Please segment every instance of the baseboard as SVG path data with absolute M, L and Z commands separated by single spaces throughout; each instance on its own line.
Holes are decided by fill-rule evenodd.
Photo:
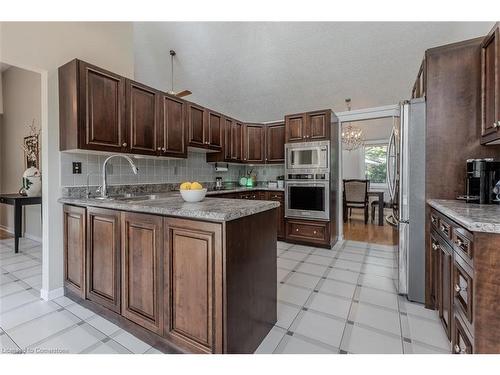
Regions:
M 64 296 L 64 288 L 62 287 L 60 288 L 59 288 L 51 290 L 41 289 L 40 292 L 40 297 L 46 301 L 48 301 Z
M 23 232 L 22 237 L 25 238 L 38 242 L 42 243 L 42 238 L 37 236 L 32 235 L 28 233 L 24 233 Z M 12 236 L 14 235 L 14 231 L 13 228 L 7 227 L 3 225 L 0 224 L 0 229 L 12 235 Z

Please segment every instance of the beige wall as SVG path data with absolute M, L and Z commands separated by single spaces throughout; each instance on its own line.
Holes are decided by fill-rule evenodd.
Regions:
M 134 67 L 133 54 L 133 27 L 131 22 L 66 22 L 60 23 L 52 22 L 0 22 L 0 57 L 3 62 L 11 65 L 42 72 L 42 164 L 44 168 L 42 179 L 43 189 L 43 260 L 42 297 L 48 299 L 55 297 L 61 290 L 63 283 L 63 252 L 62 207 L 57 201 L 60 195 L 60 181 L 61 167 L 59 147 L 58 90 L 57 68 L 73 58 L 79 58 L 108 69 L 122 75 L 133 78 Z
M 0 193 L 16 193 L 20 188 L 22 175 L 25 169 L 24 153 L 20 146 L 23 142 L 23 138 L 29 133 L 28 126 L 34 120 L 35 126 L 40 127 L 41 119 L 41 74 L 14 67 L 10 67 L 2 73 L 3 99 L 3 119 L 0 129 Z M 41 240 L 41 221 L 40 206 L 26 206 L 24 214 L 24 223 L 25 235 L 29 238 Z M 13 206 L 0 205 L 0 226 L 12 233 L 14 228 Z

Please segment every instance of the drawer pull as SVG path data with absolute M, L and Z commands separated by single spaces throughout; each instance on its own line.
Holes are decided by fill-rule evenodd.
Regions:
M 296 228 L 296 232 L 299 232 L 299 230 L 300 229 Z
M 447 235 L 449 235 L 449 228 L 444 226 L 442 223 L 440 226 L 440 230 Z
M 457 343 L 454 348 L 455 353 L 460 354 L 466 354 L 466 350 L 465 349 L 461 349 L 459 345 Z
M 456 245 L 460 247 L 465 244 L 459 239 L 458 238 L 455 242 Z
M 439 249 L 439 245 L 435 244 L 437 243 L 432 243 L 432 249 L 434 250 L 438 250 Z
M 317 234 L 317 231 L 315 230 L 314 229 L 313 234 Z
M 431 220 L 432 224 L 437 224 L 437 220 L 435 216 L 434 218 L 432 215 Z

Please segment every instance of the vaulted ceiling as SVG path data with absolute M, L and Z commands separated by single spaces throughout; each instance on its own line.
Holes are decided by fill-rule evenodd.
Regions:
M 268 121 L 282 118 L 283 114 L 330 107 L 336 111 L 345 111 L 344 98 L 351 97 L 353 109 L 392 104 L 408 97 L 425 50 L 437 46 L 485 35 L 492 26 L 493 22 L 363 22 L 291 23 L 287 22 L 245 23 L 228 23 L 163 22 L 159 23 L 134 23 L 135 79 L 163 90 L 170 89 L 170 73 L 169 50 L 174 49 L 177 53 L 175 60 L 175 91 L 190 89 L 193 93 L 188 99 L 245 121 Z

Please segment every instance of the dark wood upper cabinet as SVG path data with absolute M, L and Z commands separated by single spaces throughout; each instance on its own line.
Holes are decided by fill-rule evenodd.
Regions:
M 109 309 L 118 313 L 122 312 L 121 311 L 120 274 L 121 266 L 120 245 L 121 241 L 120 228 L 120 211 L 89 207 L 87 210 L 87 275 L 86 295 L 87 299 L 96 302 Z
M 289 115 L 285 116 L 286 142 L 293 142 L 304 141 L 306 138 L 306 118 L 305 114 L 296 114 L 294 115 Z
M 276 124 L 270 124 L 265 127 L 266 137 L 266 163 L 284 163 L 284 155 L 285 133 L 285 123 L 278 123 Z
M 188 129 L 189 145 L 196 147 L 205 147 L 206 143 L 205 139 L 206 123 L 205 109 L 193 103 L 188 103 Z
M 165 260 L 164 288 L 168 309 L 165 314 L 165 335 L 173 340 L 178 340 L 186 342 L 204 352 L 215 353 L 222 352 L 222 262 L 221 226 L 217 224 L 172 218 L 165 218 L 165 230 L 168 241 L 168 254 Z
M 82 132 L 79 134 L 82 138 L 80 142 L 82 148 L 88 149 L 114 151 L 129 151 L 129 146 L 125 115 L 125 79 L 115 74 L 86 63 L 80 61 L 80 108 L 83 112 L 81 119 Z
M 122 230 L 121 249 L 122 269 L 121 273 L 122 279 L 122 305 L 121 314 L 128 319 L 157 334 L 163 334 L 163 283 L 162 268 L 164 243 L 163 234 L 163 219 L 159 216 L 123 212 L 121 224 Z
M 60 150 L 82 149 L 115 152 L 125 152 L 129 150 L 129 145 L 125 115 L 125 78 L 103 69 L 76 59 L 59 68 L 59 100 L 60 122 Z
M 313 112 L 307 113 L 306 121 L 307 127 L 307 140 L 325 140 L 330 138 L 330 127 L 331 129 L 330 120 L 330 115 L 331 111 L 323 111 Z
M 285 116 L 285 128 L 286 142 L 301 142 L 327 140 L 330 139 L 330 134 L 331 110 L 323 110 L 319 111 L 309 112 L 306 113 L 290 115 Z
M 500 49 L 500 34 L 499 36 L 500 23 L 497 23 L 483 41 L 481 45 L 481 130 L 481 144 L 500 144 Z
M 159 106 L 160 95 L 158 91 L 131 80 L 127 80 L 126 90 L 127 112 L 127 122 L 128 134 L 130 134 L 130 152 L 145 155 L 158 155 L 160 150 L 158 150 L 160 139 Z
M 243 131 L 244 127 L 243 123 L 237 121 L 233 121 L 231 128 L 231 160 L 241 162 L 243 158 Z
M 65 287 L 82 298 L 85 298 L 85 260 L 86 238 L 86 212 L 85 208 L 65 205 L 63 209 L 64 241 L 64 281 Z
M 243 150 L 244 154 L 244 161 L 247 163 L 265 163 L 265 140 L 264 125 L 260 124 L 244 124 L 244 134 L 243 138 L 244 142 Z
M 160 116 L 161 122 L 160 126 L 161 132 L 161 143 L 160 150 L 162 156 L 187 157 L 186 105 L 185 101 L 178 98 L 163 94 L 161 100 Z
M 191 147 L 206 149 L 217 151 L 222 150 L 224 139 L 223 126 L 224 128 L 223 116 L 217 113 L 192 103 L 188 103 L 188 142 Z
M 205 137 L 207 146 L 215 150 L 219 149 L 220 151 L 222 148 L 224 136 L 223 129 L 223 119 L 222 115 L 212 111 L 208 110 L 207 112 L 208 120 L 206 124 L 207 128 L 206 135 Z
M 419 68 L 418 74 L 412 89 L 411 93 L 411 97 L 412 99 L 417 98 L 424 97 L 426 92 L 426 63 L 425 58 L 424 58 Z

